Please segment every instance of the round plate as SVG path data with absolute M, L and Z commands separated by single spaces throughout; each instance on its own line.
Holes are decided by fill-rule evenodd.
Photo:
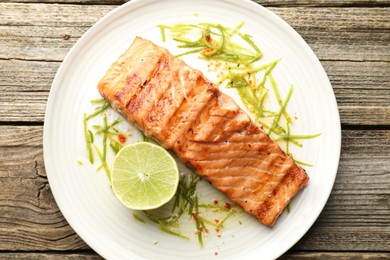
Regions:
M 334 183 L 339 160 L 341 135 L 338 111 L 333 91 L 326 74 L 316 56 L 300 36 L 279 17 L 257 4 L 243 0 L 220 1 L 216 0 L 133 0 L 111 12 L 92 27 L 77 43 L 68 54 L 58 71 L 52 86 L 47 106 L 44 129 L 44 153 L 45 165 L 51 189 L 62 213 L 71 226 L 86 243 L 104 258 L 112 259 L 215 259 L 215 254 L 224 259 L 271 259 L 276 258 L 293 246 L 307 231 L 315 221 L 325 205 Z M 87 161 L 83 136 L 83 114 L 91 109 L 90 100 L 99 96 L 96 87 L 98 82 L 110 66 L 130 45 L 136 36 L 147 38 L 177 54 L 174 43 L 162 43 L 158 24 L 190 23 L 204 21 L 231 26 L 244 22 L 243 32 L 250 34 L 265 54 L 264 61 L 282 58 L 273 73 L 284 95 L 289 86 L 294 83 L 294 92 L 288 108 L 289 112 L 295 116 L 294 131 L 301 133 L 323 133 L 320 137 L 305 141 L 303 148 L 294 149 L 295 158 L 315 165 L 306 169 L 310 177 L 309 185 L 293 199 L 290 214 L 283 213 L 273 228 L 266 227 L 246 213 L 240 213 L 230 219 L 221 235 L 206 237 L 204 248 L 200 248 L 195 237 L 188 241 L 161 232 L 153 225 L 140 223 L 132 217 L 131 211 L 122 206 L 112 193 L 108 180 L 103 172 L 96 172 L 96 165 L 78 165 L 77 160 Z M 184 58 L 189 65 L 202 70 L 211 80 L 214 75 L 193 55 Z M 203 200 L 210 200 L 215 196 L 222 196 L 209 185 L 202 185 L 200 192 Z

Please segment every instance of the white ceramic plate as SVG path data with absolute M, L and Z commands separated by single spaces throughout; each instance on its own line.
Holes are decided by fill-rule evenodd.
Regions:
M 250 1 L 240 0 L 219 1 L 215 0 L 134 0 L 111 12 L 90 29 L 78 42 L 64 60 L 54 80 L 47 106 L 44 130 L 44 154 L 46 170 L 53 194 L 64 216 L 80 237 L 100 255 L 108 259 L 215 259 L 215 251 L 221 259 L 275 259 L 293 246 L 307 231 L 315 221 L 326 203 L 334 182 L 339 160 L 341 132 L 338 111 L 331 85 L 320 63 L 304 40 L 287 24 L 268 10 Z M 295 85 L 294 97 L 289 104 L 289 111 L 298 117 L 295 124 L 296 131 L 302 133 L 324 133 L 319 137 L 304 143 L 304 148 L 293 150 L 298 159 L 315 164 L 307 170 L 311 178 L 308 186 L 292 202 L 290 215 L 283 213 L 273 228 L 267 228 L 245 213 L 239 214 L 232 219 L 220 238 L 212 234 L 205 241 L 205 247 L 201 250 L 195 238 L 187 241 L 162 233 L 153 225 L 144 225 L 134 219 L 130 211 L 121 205 L 111 192 L 107 178 L 103 172 L 95 173 L 96 166 L 76 164 L 79 159 L 86 161 L 82 121 L 83 113 L 91 110 L 90 100 L 98 96 L 96 85 L 110 65 L 128 48 L 135 36 L 145 37 L 175 52 L 174 45 L 161 42 L 160 32 L 155 25 L 201 21 L 214 22 L 232 26 L 244 21 L 243 31 L 251 34 L 265 54 L 265 60 L 283 58 L 275 70 L 274 75 L 285 94 L 284 86 Z M 207 185 L 203 185 L 200 190 L 203 200 L 223 196 Z M 193 57 L 185 57 L 186 62 L 190 65 L 203 70 L 208 77 L 213 78 L 213 73 L 207 72 L 203 64 Z

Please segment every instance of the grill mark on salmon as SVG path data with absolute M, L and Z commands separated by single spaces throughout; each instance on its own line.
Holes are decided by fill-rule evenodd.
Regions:
M 280 157 L 280 155 L 276 153 L 264 153 L 268 156 L 267 160 L 259 158 L 258 154 L 254 154 L 253 150 L 248 149 L 254 149 L 258 148 L 263 149 L 267 147 L 266 145 L 259 145 L 261 146 L 254 145 L 249 148 L 244 144 L 230 146 L 227 144 L 215 143 L 214 145 L 220 146 L 218 150 L 214 149 L 210 149 L 210 146 L 204 147 L 203 151 L 201 150 L 190 149 L 195 145 L 199 146 L 200 145 L 195 143 L 192 146 L 188 145 L 187 150 L 186 156 L 194 160 L 206 160 L 208 157 L 210 161 L 214 160 L 235 159 L 239 156 L 242 157 L 242 152 L 244 151 L 247 153 L 245 157 L 254 156 L 250 159 L 254 159 L 259 162 L 263 162 L 269 165 L 272 163 L 269 159 L 276 157 Z M 240 149 L 238 150 L 227 150 L 230 148 Z M 207 154 L 204 153 L 205 150 L 207 150 Z
M 302 168 L 296 165 L 262 129 L 254 124 L 246 113 L 237 106 L 231 98 L 221 92 L 197 70 L 190 68 L 181 59 L 177 59 L 166 50 L 147 40 L 137 37 L 131 46 L 109 69 L 98 84 L 98 90 L 107 101 L 128 120 L 162 145 L 165 149 L 170 149 L 185 163 L 217 188 L 226 194 L 229 198 L 266 225 L 272 226 L 285 207 L 301 188 L 307 184 L 308 176 Z
M 168 61 L 165 57 L 163 58 L 162 58 L 158 65 L 158 66 L 154 72 L 153 76 L 144 84 L 145 86 L 144 90 L 150 90 L 149 95 L 151 95 L 153 99 L 144 99 L 147 103 L 142 106 L 142 110 L 139 111 L 139 117 L 141 118 L 145 118 L 150 121 L 151 121 L 149 117 L 150 112 L 157 106 L 158 101 L 162 98 L 167 87 L 169 87 L 169 84 L 161 84 L 159 72 L 163 70 L 167 67 L 168 63 Z

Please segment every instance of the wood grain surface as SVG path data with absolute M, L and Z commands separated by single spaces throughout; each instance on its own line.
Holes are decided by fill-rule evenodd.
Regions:
M 280 259 L 390 259 L 390 56 L 390 1 L 338 0 L 270 0 L 258 1 L 289 23 L 313 49 L 324 67 L 332 84 L 339 108 L 342 126 L 342 152 L 336 181 L 328 202 L 318 219 L 306 235 L 288 252 Z M 69 50 L 92 25 L 107 13 L 126 1 L 116 0 L 12 0 L 0 2 L 0 113 L 0 259 L 100 259 L 69 226 L 56 205 L 47 180 L 44 166 L 42 142 L 45 107 L 53 78 L 62 61 Z

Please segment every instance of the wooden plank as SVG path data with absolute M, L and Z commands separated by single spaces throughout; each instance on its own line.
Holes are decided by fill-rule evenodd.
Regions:
M 333 88 L 339 108 L 341 123 L 351 125 L 390 125 L 390 63 L 384 62 L 367 62 L 345 61 L 320 61 L 327 73 Z
M 50 90 L 53 79 L 60 65 L 60 62 L 53 62 L 31 61 L 9 60 L 0 60 L 0 90 L 2 93 L 13 94 L 11 93 L 18 94 L 28 92 L 42 92 L 46 93 L 46 97 L 47 99 L 47 94 Z
M 0 149 L 0 186 L 0 250 L 45 250 L 49 249 L 56 250 L 71 250 L 88 248 L 67 223 L 58 208 L 49 187 L 45 174 L 41 146 L 8 146 Z
M 390 188 L 390 131 L 342 131 L 342 148 L 338 174 L 330 197 L 326 206 L 314 226 L 294 248 L 300 250 L 326 250 L 330 248 L 335 251 L 355 250 L 390 251 L 390 244 L 383 241 L 390 241 Z
M 18 26 L 64 26 L 89 27 L 95 23 L 98 19 L 117 7 L 118 6 L 104 5 L 98 6 L 92 5 L 52 4 L 29 4 L 7 3 L 0 3 L 2 12 L 1 13 L 2 18 L 0 22 L 1 25 Z M 83 13 L 83 17 L 79 16 Z M 43 29 L 49 29 L 48 27 Z
M 390 24 L 387 18 L 390 14 L 390 8 L 271 8 L 269 9 L 279 15 L 296 30 L 311 47 L 321 60 L 381 61 L 389 62 L 390 58 L 389 44 L 390 40 L 389 28 L 390 30 Z
M 343 132 L 343 142 L 340 165 L 335 185 L 330 198 L 324 210 L 313 227 L 293 249 L 298 251 L 313 250 L 355 251 L 364 250 L 370 250 L 379 252 L 390 251 L 389 239 L 390 235 L 390 209 L 389 205 L 390 189 L 390 130 L 364 131 L 348 130 Z M 71 250 L 88 249 L 87 245 L 80 239 L 68 225 L 61 214 L 50 191 L 50 187 L 45 176 L 41 142 L 43 126 L 12 126 L 2 125 L 0 129 L 0 160 L 0 226 L 0 250 Z
M 387 107 L 390 102 L 390 63 L 382 62 L 366 62 L 344 61 L 321 61 L 322 64 L 330 80 L 336 96 L 339 106 L 345 107 L 352 106 L 374 106 Z
M 349 107 L 345 106 L 339 106 L 340 119 L 342 124 L 350 125 L 354 126 L 361 125 L 370 126 L 374 125 L 383 126 L 388 126 L 390 122 L 390 106 L 383 107 L 366 105 L 362 106 L 353 106 Z M 385 91 L 383 94 L 386 95 Z
M 0 147 L 4 148 L 7 147 L 16 147 L 20 146 L 27 147 L 33 147 L 42 146 L 43 140 L 43 126 L 0 126 Z
M 0 45 L 5 47 L 0 49 L 0 58 L 11 59 L 50 60 L 60 61 L 64 58 L 66 54 L 75 43 L 93 24 L 110 11 L 116 8 L 116 6 L 61 5 L 57 4 L 46 5 L 44 4 L 15 4 L 11 3 L 7 4 L 0 4 Z
M 18 252 L 0 253 L 0 260 L 10 260 L 14 259 L 31 260 L 54 260 L 58 259 L 65 260 L 80 260 L 78 259 L 87 260 L 99 260 L 104 259 L 95 253 L 96 252 L 90 251 L 92 252 L 77 252 L 73 253 L 51 252 L 47 253 L 47 252 L 40 253 L 30 252 L 24 252 L 22 253 Z
M 43 159 L 42 148 L 43 126 L 0 126 L 0 177 L 0 250 L 45 250 L 49 249 L 56 250 L 64 250 L 85 249 L 89 248 L 76 234 L 63 217 L 56 204 L 50 189 L 46 176 Z
M 311 259 L 326 260 L 330 259 L 345 260 L 355 260 L 372 259 L 385 260 L 390 258 L 390 253 L 358 252 L 288 252 L 283 256 L 279 258 L 280 260 L 289 259 Z M 73 253 L 59 252 L 44 252 L 40 253 L 30 252 L 20 252 L 0 253 L 0 260 L 22 259 L 35 260 L 53 260 L 57 259 L 72 260 L 76 260 L 80 259 L 85 260 L 97 260 L 104 259 L 92 251 L 90 252 L 77 252 Z
M 59 62 L 44 62 L 9 60 L 0 60 L 0 91 L 4 94 L 0 96 L 0 121 L 13 122 L 43 122 L 46 104 L 52 81 L 60 64 Z
M 390 15 L 390 8 L 313 8 L 309 7 L 303 8 L 296 7 L 290 8 L 283 8 L 273 7 L 269 9 L 279 15 L 300 33 L 313 49 L 320 59 L 327 60 L 376 61 L 390 62 L 389 44 L 390 40 L 390 24 L 387 19 Z M 83 33 L 97 21 L 116 6 L 108 5 L 71 5 L 43 4 L 10 4 L 0 3 L 0 29 L 0 45 L 4 47 L 0 49 L 0 58 L 7 59 L 62 60 L 76 40 L 80 38 Z
M 64 4 L 68 4 L 89 5 L 119 5 L 127 3 L 125 2 L 129 2 L 132 0 L 11 0 L 13 1 L 5 0 L 0 0 L 0 3 L 4 2 L 5 3 L 11 2 L 16 3 L 20 3 L 47 4 L 58 4 L 56 3 Z M 359 1 L 361 0 L 357 0 L 355 1 Z M 382 1 L 384 0 L 380 0 L 378 1 Z
M 253 1 L 265 6 L 298 6 L 321 7 L 357 7 L 380 6 L 386 6 L 390 5 L 390 1 L 386 0 L 376 0 L 372 1 L 366 0 L 345 0 L 347 1 L 339 0 L 257 0 Z
M 353 260 L 374 259 L 381 260 L 390 259 L 390 253 L 381 253 L 359 252 L 292 252 L 288 252 L 288 253 L 281 257 L 280 260 L 289 259 L 293 260 L 298 259 L 308 259 L 327 260 L 331 259 L 344 260 Z
M 253 1 L 265 6 L 299 6 L 322 7 L 326 6 L 341 7 L 352 7 L 384 6 L 390 6 L 390 1 L 386 0 L 376 0 L 372 1 L 364 0 L 345 0 L 347 1 L 339 0 L 257 0 Z M 12 2 L 19 3 L 57 3 L 76 4 L 99 5 L 118 5 L 123 4 L 130 1 L 122 0 L 60 0 L 62 1 L 54 0 L 12 0 Z M 8 2 L 8 0 L 0 0 L 0 2 Z

